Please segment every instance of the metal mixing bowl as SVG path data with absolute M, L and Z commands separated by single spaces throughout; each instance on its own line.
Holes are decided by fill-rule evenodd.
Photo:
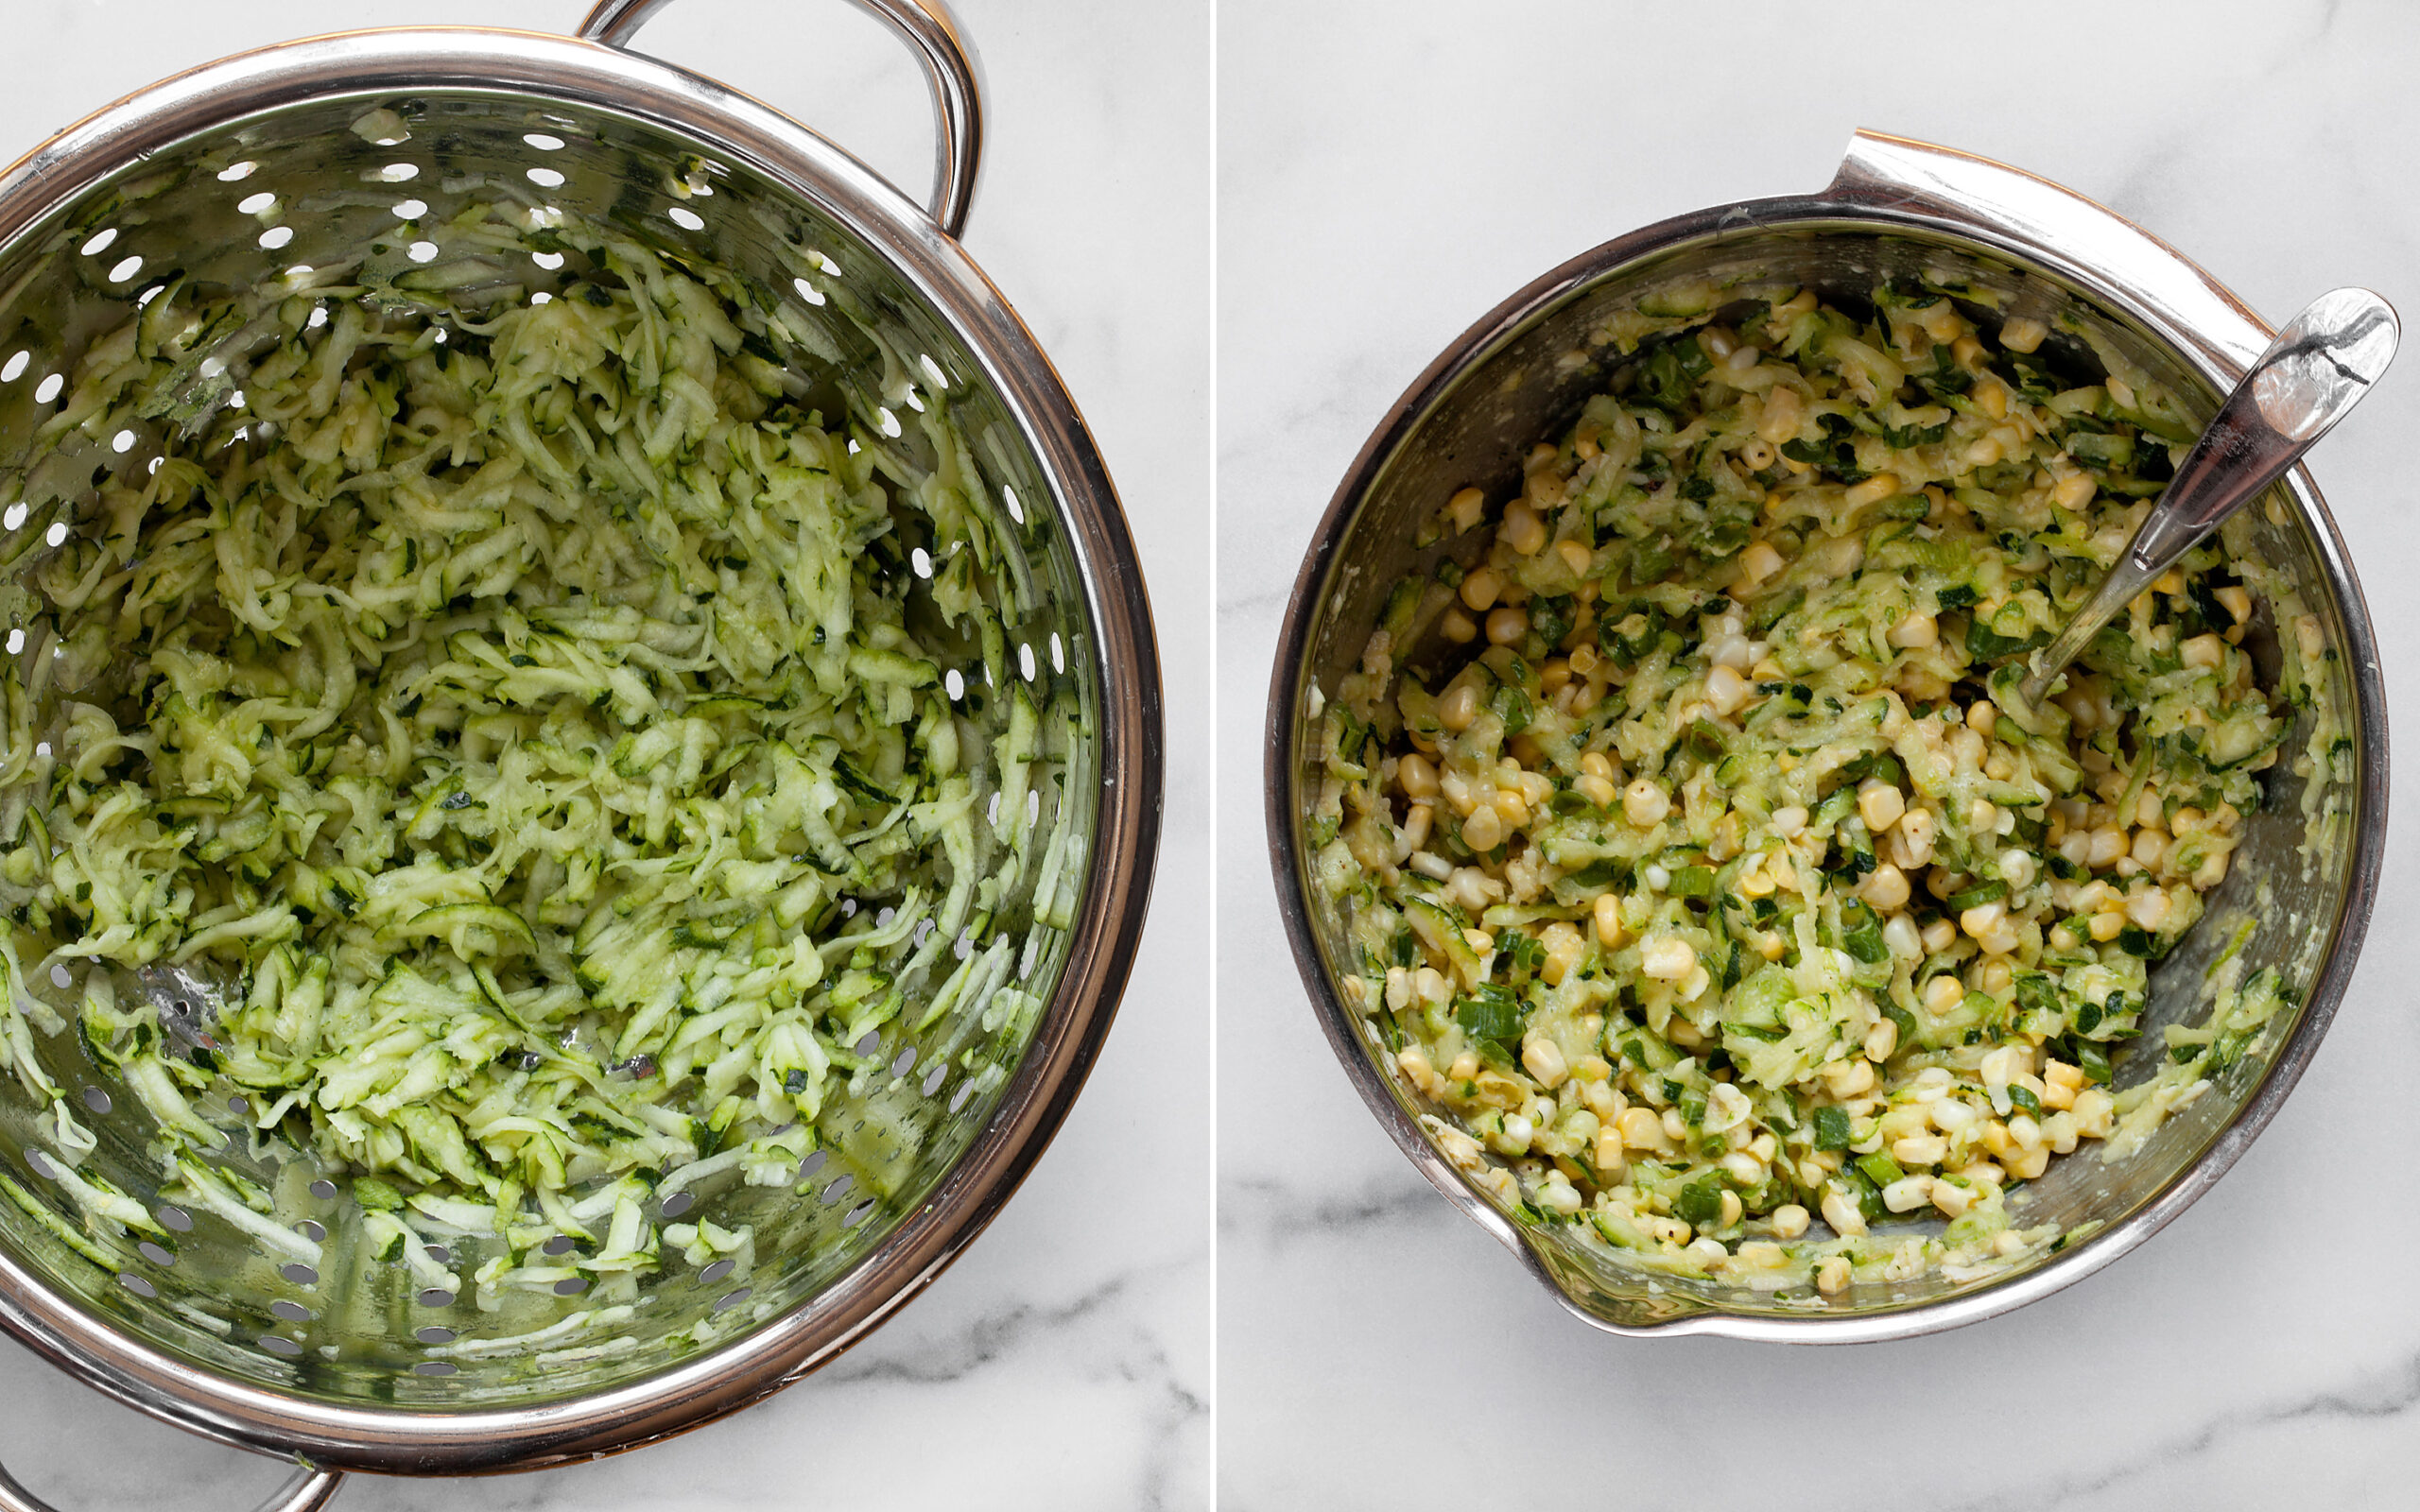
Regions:
M 2298 469 L 2256 514 L 2253 550 L 2280 568 L 2320 619 L 2335 673 L 2323 695 L 2355 747 L 2343 766 L 2305 778 L 2281 762 L 2211 913 L 2251 908 L 2264 920 L 2247 953 L 2249 971 L 2273 965 L 2302 996 L 2249 1055 L 2130 1157 L 2109 1164 L 2088 1152 L 2057 1160 L 2014 1202 L 2022 1224 L 2096 1225 L 2055 1255 L 2032 1252 L 2006 1272 L 1957 1281 L 1936 1272 L 1900 1282 L 1859 1282 L 1835 1297 L 1789 1301 L 1717 1280 L 1651 1277 L 1610 1252 L 1510 1212 L 1438 1152 L 1417 1120 L 1424 1108 L 1337 989 L 1342 921 L 1309 887 L 1304 836 L 1318 782 L 1309 773 L 1310 697 L 1356 666 L 1392 584 L 1470 543 L 1415 548 L 1415 532 L 1455 490 L 1475 484 L 1497 498 L 1517 490 L 1527 450 L 1566 428 L 1621 359 L 1602 323 L 1650 292 L 1685 284 L 1796 284 L 1860 302 L 1881 280 L 1935 267 L 1998 296 L 1997 310 L 1965 301 L 1965 311 L 1989 329 L 2006 313 L 2078 324 L 2208 415 L 2273 333 L 2195 265 L 2106 209 L 2030 174 L 1925 144 L 1859 132 L 1833 183 L 1819 194 L 1710 208 L 1619 237 L 1550 272 L 1483 318 L 1417 380 L 1365 446 L 1329 506 L 1297 580 L 1274 669 L 1266 751 L 1270 852 L 1293 952 L 1325 1034 L 1367 1104 L 1425 1177 L 1508 1247 L 1578 1315 L 1612 1332 L 1842 1343 L 1931 1332 L 2013 1309 L 2083 1278 L 2141 1244 L 2214 1184 L 2267 1124 L 2308 1065 L 2350 980 L 2377 887 L 2386 833 L 2386 708 L 2370 619 L 2341 539 L 2308 474 Z M 2198 1017 L 2216 930 L 2200 930 L 2155 970 L 2141 1047 L 2161 1044 L 2160 1028 Z M 2264 677 L 2275 677 L 2277 649 L 2265 612 L 2250 644 Z M 2302 809 L 2309 783 L 2335 816 L 2308 845 Z M 2118 1062 L 2120 1088 L 2148 1077 L 2153 1056 L 2138 1051 Z M 2088 348 L 2069 332 L 2053 342 L 2067 360 L 2093 367 Z M 2286 750 L 2302 750 L 2316 713 L 2303 711 Z
M 316 1467 L 275 1504 L 317 1505 L 343 1468 L 425 1474 L 531 1468 L 648 1443 L 741 1407 L 834 1358 L 927 1285 L 998 1211 L 1055 1132 L 1098 1056 L 1141 931 L 1159 828 L 1162 734 L 1155 644 L 1135 551 L 1105 469 L 1075 404 L 1022 322 L 954 239 L 973 196 L 981 124 L 979 74 L 942 0 L 858 0 L 917 46 L 941 110 L 938 185 L 930 214 L 835 146 L 755 101 L 623 46 L 661 0 L 606 0 L 576 38 L 461 27 L 357 32 L 290 43 L 197 68 L 98 112 L 0 174 L 0 574 L 24 574 L 88 530 L 92 470 L 142 466 L 153 439 L 95 438 L 30 471 L 34 430 L 51 415 L 84 347 L 171 272 L 240 289 L 281 275 L 303 286 L 394 232 L 404 198 L 434 229 L 470 197 L 513 195 L 610 223 L 672 259 L 721 265 L 794 329 L 819 332 L 848 373 L 856 420 L 890 429 L 880 404 L 948 403 L 1032 570 L 1010 624 L 1005 675 L 1072 692 L 1085 718 L 1063 784 L 1042 797 L 1041 824 L 1065 814 L 1080 901 L 1068 929 L 1036 928 L 1017 984 L 1043 999 L 1038 1014 L 956 1011 L 925 1027 L 911 1011 L 883 1032 L 882 1119 L 832 1127 L 798 1188 L 701 1190 L 686 1218 L 758 1225 L 755 1275 L 667 1265 L 614 1336 L 564 1353 L 464 1348 L 572 1315 L 579 1297 L 517 1297 L 500 1317 L 440 1293 L 419 1293 L 343 1243 L 358 1215 L 337 1184 L 272 1175 L 283 1221 L 327 1230 L 326 1275 L 278 1261 L 244 1231 L 209 1213 L 164 1215 L 176 1248 L 95 1233 L 116 1261 L 105 1267 L 58 1236 L 83 1222 L 35 1152 L 37 1107 L 12 1076 L 0 1087 L 0 1168 L 27 1197 L 0 1204 L 0 1327 L 93 1386 L 199 1434 Z M 38 1052 L 101 1139 L 88 1164 L 148 1207 L 160 1202 L 146 1117 L 62 1033 Z M 34 988 L 72 1014 L 82 962 L 27 962 Z M 959 647 L 950 696 L 981 696 L 981 648 Z M 1004 896 L 994 917 L 1024 944 L 1031 901 Z M 0 1508 L 38 1506 L 0 1472 Z M 544 264 L 511 271 L 530 290 L 549 286 Z

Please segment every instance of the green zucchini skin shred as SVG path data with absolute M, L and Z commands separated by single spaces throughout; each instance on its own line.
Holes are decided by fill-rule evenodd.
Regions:
M 1077 830 L 1052 797 L 1082 727 L 1070 679 L 1020 683 L 1005 650 L 1037 605 L 1025 539 L 990 495 L 940 384 L 911 393 L 896 361 L 869 380 L 810 317 L 599 226 L 496 204 L 451 221 L 446 245 L 470 259 L 539 246 L 579 258 L 560 297 L 504 303 L 372 258 L 352 284 L 217 293 L 175 282 L 91 350 L 45 438 L 61 445 L 138 423 L 166 431 L 164 459 L 99 481 L 97 522 L 5 592 L 34 649 L 0 670 L 10 738 L 0 783 L 0 905 L 13 920 L 0 983 L 21 1001 L 27 959 L 93 962 L 78 1023 L 86 1050 L 151 1112 L 159 1159 L 192 1202 L 275 1228 L 217 1156 L 236 1132 L 284 1138 L 351 1177 L 378 1253 L 426 1264 L 406 1232 L 494 1235 L 515 1260 L 481 1272 L 482 1296 L 574 1273 L 628 1279 L 680 1256 L 749 1258 L 746 1231 L 648 1220 L 648 1195 L 717 1175 L 780 1188 L 890 1072 L 859 1048 L 893 1022 L 988 1011 L 994 1025 L 1040 1007 L 1004 963 L 1070 919 Z M 228 986 L 203 1052 L 181 1042 L 119 976 L 172 965 Z M 36 1095 L 56 1098 L 29 1036 L 60 1030 L 41 1005 L 9 1011 L 2 1055 Z M 76 1194 L 95 1237 L 147 1223 L 140 1207 L 87 1182 Z M 560 1263 L 533 1251 L 566 1235 L 579 1248 Z M 970 668 L 964 693 L 944 690 L 947 664 Z M 238 333 L 241 389 L 222 358 Z

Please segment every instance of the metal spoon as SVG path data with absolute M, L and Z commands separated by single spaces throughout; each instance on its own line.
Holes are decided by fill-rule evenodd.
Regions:
M 2348 286 L 2323 295 L 2295 317 L 2247 371 L 2175 472 L 2174 477 L 2084 608 L 2038 657 L 2017 692 L 2029 709 L 2037 707 L 2052 681 L 2113 617 L 2228 517 L 2276 481 L 2368 392 L 2389 365 L 2397 346 L 2400 322 L 2389 303 L 2369 290 Z

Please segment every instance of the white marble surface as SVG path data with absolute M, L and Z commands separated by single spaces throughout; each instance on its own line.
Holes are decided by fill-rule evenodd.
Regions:
M 356 1480 L 340 1507 L 701 1512 L 746 1508 L 1194 1508 L 1207 1503 L 1209 1380 L 1208 1038 L 1209 714 L 1196 695 L 1209 680 L 1207 14 L 1198 6 L 959 0 L 958 9 L 985 56 L 993 95 L 991 152 L 967 246 L 1031 325 L 1089 416 L 1132 513 L 1157 609 L 1169 702 L 1167 828 L 1152 922 L 1120 1021 L 1085 1094 L 1018 1197 L 959 1263 L 872 1340 L 815 1378 L 741 1415 L 671 1443 L 576 1469 L 449 1485 Z M 316 4 L 233 0 L 0 0 L 0 155 L 12 156 L 75 117 L 176 69 L 246 46 L 342 26 L 444 22 L 568 30 L 586 0 L 366 0 Z M 642 39 L 648 49 L 735 83 L 828 130 L 921 197 L 930 167 L 922 82 L 886 32 L 838 0 L 690 0 L 666 11 Z M 0 1459 L 61 1508 L 251 1507 L 280 1476 L 270 1462 L 208 1444 L 114 1406 L 0 1340 Z
M 2403 986 L 2420 970 L 2420 877 L 2408 782 L 2362 971 L 2315 1064 L 2276 1123 L 2211 1195 L 2126 1262 L 2022 1313 L 1922 1342 L 1819 1349 L 1602 1337 L 1571 1319 L 1414 1174 L 1361 1107 L 1315 1028 L 1284 948 L 1263 862 L 1258 746 L 1276 624 L 1313 523 L 1362 439 L 1426 361 L 1495 301 L 1570 254 L 1668 214 L 1824 183 L 1860 124 L 1998 156 L 2100 198 L 2186 250 L 2274 318 L 2336 283 L 2368 283 L 2419 314 L 2419 39 L 2409 8 L 2383 4 L 1908 6 L 1775 6 L 1224 0 L 1220 22 L 1220 769 L 1219 1498 L 1233 1512 L 1534 1503 L 2103 1509 L 2411 1505 L 2420 1467 L 2420 1297 L 2402 1263 L 2420 1240 L 2407 1136 L 2420 1056 Z M 2419 546 L 2405 502 L 2420 358 L 2409 356 L 2315 463 L 2366 582 L 2405 731 L 2420 644 Z

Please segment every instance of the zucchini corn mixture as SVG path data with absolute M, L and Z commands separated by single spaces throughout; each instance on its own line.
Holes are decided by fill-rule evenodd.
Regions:
M 2262 602 L 2216 540 L 2137 600 L 2025 724 L 2005 712 L 2010 686 L 2120 550 L 2192 434 L 2166 396 L 2146 384 L 2069 382 L 2043 356 L 2044 327 L 2014 318 L 1990 341 L 1936 288 L 1884 286 L 1863 320 L 1796 291 L 1659 324 L 1558 443 L 1535 447 L 1516 498 L 1456 493 L 1427 533 L 1436 541 L 1486 531 L 1483 561 L 1399 584 L 1358 670 L 1325 701 L 1315 870 L 1362 954 L 1344 988 L 1409 1085 L 1446 1115 L 1426 1120 L 1447 1153 L 1533 1222 L 1583 1224 L 1643 1264 L 1770 1289 L 1911 1277 L 1934 1266 L 1981 1266 L 2056 1237 L 2012 1224 L 2010 1192 L 2089 1142 L 2137 1140 L 2252 1045 L 2285 994 L 2274 973 L 2221 970 L 2208 1021 L 2169 1033 L 2158 1075 L 2115 1091 L 2111 1061 L 2140 1029 L 2148 971 L 2204 914 L 2289 729 L 2291 711 L 2258 686 L 2242 642 Z M 2290 696 L 2305 702 L 2321 652 L 2316 620 L 2281 624 Z
M 606 1299 L 665 1264 L 751 1258 L 750 1232 L 668 1219 L 709 1179 L 788 1188 L 829 1130 L 885 1122 L 886 1025 L 928 1026 L 956 1011 L 995 1032 L 1040 1008 L 1021 976 L 1073 908 L 1075 836 L 1038 801 L 1080 737 L 1071 700 L 1020 679 L 1008 633 L 1037 603 L 1023 546 L 980 480 L 937 370 L 840 324 L 843 286 L 817 312 L 555 212 L 475 206 L 441 229 L 447 260 L 420 270 L 396 248 L 313 286 L 220 294 L 172 282 L 89 350 L 44 440 L 158 434 L 165 457 L 98 477 L 97 521 L 12 586 L 0 810 L 9 1068 L 50 1110 L 54 1163 L 96 1234 L 175 1243 L 147 1209 L 77 1163 L 95 1144 L 34 1051 L 59 1016 L 19 988 L 29 962 L 94 963 L 75 1024 L 89 1054 L 152 1114 L 169 1194 L 254 1230 L 285 1258 L 318 1258 L 227 1153 L 231 1136 L 290 1142 L 351 1175 L 375 1255 L 427 1270 L 424 1244 L 478 1235 L 477 1297 L 591 1286 Z M 838 366 L 836 334 L 881 347 L 875 374 Z M 531 257 L 562 273 L 532 300 L 515 280 Z M 163 1021 L 161 995 L 217 1004 Z M 945 655 L 977 678 L 944 689 Z

